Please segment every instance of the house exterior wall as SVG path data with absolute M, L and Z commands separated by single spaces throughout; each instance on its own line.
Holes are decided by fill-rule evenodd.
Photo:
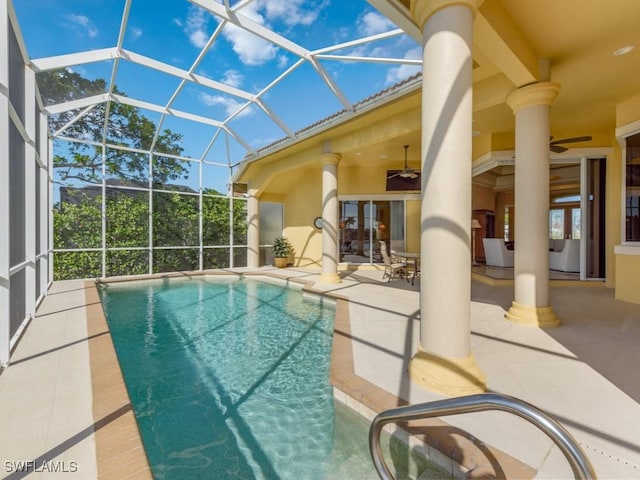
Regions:
M 284 211 L 285 229 L 284 233 L 290 240 L 295 250 L 294 259 L 294 265 L 304 267 L 321 267 L 322 249 L 322 231 L 312 226 L 315 218 L 322 215 L 322 193 L 321 170 L 317 168 L 309 168 L 296 182 L 292 183 L 290 192 L 284 198 Z
M 621 245 L 623 241 L 622 234 L 624 226 L 620 221 L 625 219 L 623 210 L 624 201 L 623 194 L 625 163 L 624 152 L 619 142 L 624 143 L 624 137 L 640 131 L 640 94 L 618 105 L 616 109 L 616 134 L 618 138 L 611 141 L 615 146 L 613 162 L 608 162 L 608 168 L 610 163 L 617 169 L 612 173 L 609 169 L 607 175 L 613 184 L 610 188 L 615 189 L 616 194 L 607 210 L 616 221 L 607 227 L 607 233 L 612 235 L 612 256 L 616 260 L 611 262 L 615 267 L 613 274 L 615 281 L 615 298 L 621 300 L 640 304 L 640 290 L 638 286 L 640 279 L 640 245 L 635 244 Z
M 616 274 L 615 293 L 615 298 L 621 300 L 640 304 L 640 288 L 638 288 L 638 281 L 640 278 L 640 252 L 637 254 L 629 254 L 617 253 L 615 256 L 615 270 Z
M 420 226 L 421 214 L 420 210 L 421 206 L 421 200 L 407 200 L 405 205 L 406 211 L 405 210 L 406 220 L 406 247 L 408 252 L 416 252 L 420 251 L 420 242 L 421 228 Z
M 304 267 L 321 267 L 322 247 L 322 231 L 313 227 L 313 220 L 322 214 L 321 208 L 322 202 L 321 170 L 316 167 L 309 167 L 304 174 L 298 177 L 296 182 L 292 182 L 290 191 L 286 194 L 277 198 L 284 203 L 285 233 L 295 248 L 294 265 Z M 338 195 L 383 195 L 387 193 L 385 189 L 384 170 L 379 168 L 351 167 L 338 168 Z M 420 199 L 415 200 L 407 200 L 405 209 L 406 221 L 406 247 L 408 251 L 420 251 Z M 261 199 L 274 197 L 266 192 Z

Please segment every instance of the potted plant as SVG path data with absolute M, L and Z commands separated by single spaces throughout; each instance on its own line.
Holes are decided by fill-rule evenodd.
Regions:
M 293 247 L 287 238 L 283 236 L 275 238 L 273 245 L 273 250 L 274 262 L 275 266 L 279 268 L 284 268 L 288 264 L 289 258 L 294 252 Z

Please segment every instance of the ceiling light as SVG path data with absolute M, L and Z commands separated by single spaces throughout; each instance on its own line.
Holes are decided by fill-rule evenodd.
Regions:
M 624 55 L 630 52 L 635 48 L 634 45 L 628 45 L 618 49 L 613 52 L 613 55 L 618 56 Z

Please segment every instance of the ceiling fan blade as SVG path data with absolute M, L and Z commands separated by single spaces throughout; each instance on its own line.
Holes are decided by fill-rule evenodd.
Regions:
M 558 140 L 550 142 L 550 145 L 555 145 L 569 143 L 574 143 L 591 141 L 593 137 L 589 136 L 583 136 L 579 137 L 575 137 L 563 139 Z
M 387 179 L 391 179 L 401 175 L 401 172 L 400 172 L 387 176 Z
M 568 150 L 568 148 L 558 145 L 551 144 L 549 148 L 550 148 L 550 150 L 556 153 L 562 153 Z

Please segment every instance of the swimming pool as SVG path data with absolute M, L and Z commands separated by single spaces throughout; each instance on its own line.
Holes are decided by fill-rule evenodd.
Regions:
M 162 280 L 105 285 L 101 289 L 102 302 L 153 474 L 157 479 L 254 479 L 307 479 L 350 478 L 377 478 L 369 458 L 367 444 L 368 423 L 346 408 L 335 405 L 328 375 L 333 332 L 334 306 L 331 302 L 312 300 L 299 291 L 265 279 L 203 276 L 184 281 Z

